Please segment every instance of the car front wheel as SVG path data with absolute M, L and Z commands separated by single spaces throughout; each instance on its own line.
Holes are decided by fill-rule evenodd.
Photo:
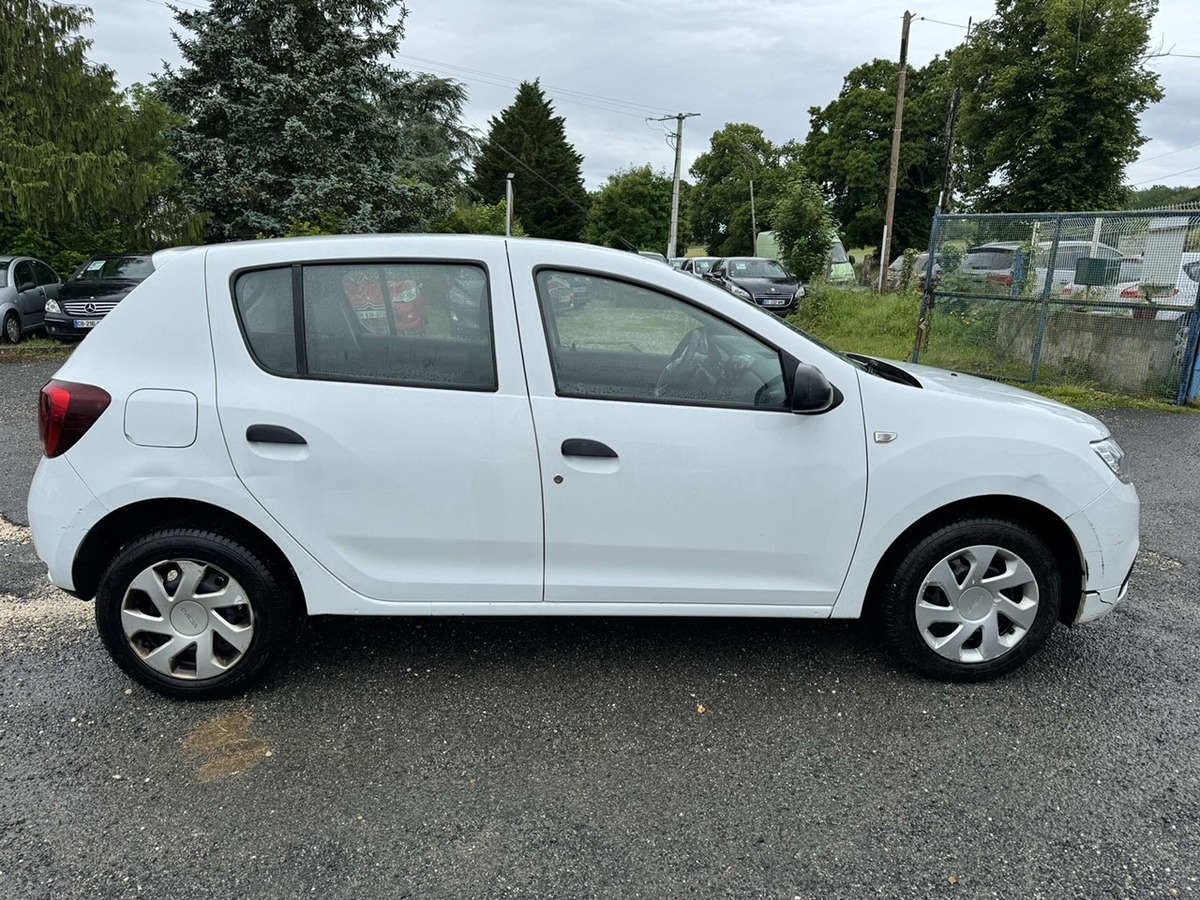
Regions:
M 265 554 L 237 540 L 212 531 L 186 528 L 168 528 L 138 537 L 123 548 L 102 575 L 96 597 L 96 623 L 104 644 L 118 666 L 135 680 L 161 694 L 178 699 L 213 699 L 238 693 L 260 679 L 294 633 L 297 619 L 284 577 L 274 571 Z
M 1001 519 L 977 518 L 946 524 L 911 547 L 899 561 L 886 585 L 882 610 L 885 641 L 895 657 L 922 674 L 947 681 L 978 681 L 1002 675 L 1016 669 L 1038 650 L 1052 631 L 1062 600 L 1061 576 L 1055 556 L 1039 536 L 1019 524 Z

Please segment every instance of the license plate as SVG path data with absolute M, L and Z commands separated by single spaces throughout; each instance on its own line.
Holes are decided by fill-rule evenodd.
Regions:
M 101 319 L 74 319 L 74 328 L 87 329 L 96 327 L 99 323 Z

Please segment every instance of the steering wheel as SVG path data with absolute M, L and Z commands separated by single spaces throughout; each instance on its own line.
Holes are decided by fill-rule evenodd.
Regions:
M 672 353 L 670 359 L 660 375 L 654 391 L 654 397 L 659 398 L 669 395 L 680 388 L 689 388 L 693 389 L 712 386 L 717 380 L 707 369 L 707 364 L 711 361 L 709 335 L 706 327 L 700 326 L 687 333 Z

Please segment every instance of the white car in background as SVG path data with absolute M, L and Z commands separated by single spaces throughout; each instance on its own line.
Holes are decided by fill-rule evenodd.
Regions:
M 581 244 L 457 235 L 363 235 L 221 244 L 177 253 L 105 317 L 41 392 L 39 411 L 44 450 L 27 501 L 34 543 L 54 585 L 94 603 L 99 634 L 118 666 L 142 684 L 171 697 L 208 699 L 242 691 L 283 654 L 303 616 L 622 615 L 874 619 L 895 657 L 924 675 L 961 682 L 1010 673 L 1036 652 L 1058 622 L 1081 623 L 1104 615 L 1125 598 L 1138 542 L 1139 502 L 1119 447 L 1101 421 L 1053 401 L 968 375 L 836 353 L 761 309 L 699 279 L 685 279 L 655 260 Z M 359 315 L 349 299 L 369 284 L 384 290 L 398 265 L 426 296 L 427 327 L 418 333 Z M 455 330 L 448 313 L 466 283 L 479 327 Z M 554 284 L 586 279 L 593 296 L 585 305 L 559 303 Z
M 1059 292 L 1060 297 L 1078 299 L 1084 303 L 1142 303 L 1147 313 L 1152 309 L 1154 318 L 1165 320 L 1177 319 L 1196 306 L 1199 284 L 1192 276 L 1200 279 L 1200 253 L 1186 253 L 1178 272 L 1159 279 L 1145 273 L 1142 258 L 1125 258 L 1121 260 L 1117 283 L 1103 286 L 1083 286 L 1070 282 L 1062 286 Z M 1129 310 L 1122 306 L 1111 309 L 1112 314 L 1139 314 L 1141 310 Z M 1097 312 L 1111 312 L 1100 308 Z M 1151 281 L 1168 282 L 1164 283 L 1147 283 Z

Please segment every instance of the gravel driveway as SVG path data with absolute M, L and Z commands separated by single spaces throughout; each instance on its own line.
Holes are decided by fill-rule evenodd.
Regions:
M 167 702 L 131 684 L 107 661 L 92 627 L 91 608 L 48 587 L 23 525 L 25 492 L 38 455 L 33 399 L 57 364 L 0 364 L 0 559 L 0 898 L 214 897 L 486 897 L 1021 898 L 1200 897 L 1200 542 L 1199 417 L 1133 412 L 1103 415 L 1129 453 L 1144 502 L 1143 545 L 1128 603 L 1101 622 L 1073 631 L 1059 628 L 1042 654 L 1014 676 L 986 685 L 944 686 L 897 671 L 856 624 L 696 620 L 315 620 L 294 655 L 264 686 L 237 700 L 199 705 Z

